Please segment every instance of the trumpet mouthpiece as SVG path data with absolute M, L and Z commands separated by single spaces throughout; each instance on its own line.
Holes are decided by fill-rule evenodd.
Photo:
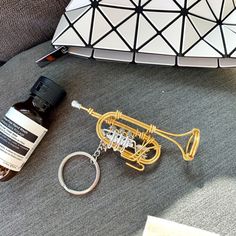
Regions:
M 71 106 L 75 108 L 80 109 L 82 108 L 82 106 L 78 101 L 74 100 L 73 100 L 71 104 Z

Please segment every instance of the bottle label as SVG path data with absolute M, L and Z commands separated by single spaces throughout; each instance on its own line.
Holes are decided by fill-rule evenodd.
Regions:
M 26 162 L 34 150 L 40 142 L 46 133 L 47 129 L 43 127 L 18 111 L 14 108 L 10 108 L 3 119 L 0 122 L 0 165 L 11 170 L 16 171 L 20 171 L 23 166 Z

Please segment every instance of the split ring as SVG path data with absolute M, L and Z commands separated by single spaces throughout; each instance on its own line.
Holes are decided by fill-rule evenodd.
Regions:
M 61 163 L 58 170 L 58 178 L 61 186 L 68 192 L 74 195 L 84 195 L 90 192 L 95 188 L 99 181 L 100 177 L 100 169 L 97 160 L 91 155 L 85 152 L 74 152 L 65 157 Z M 81 191 L 71 189 L 67 187 L 64 181 L 63 173 L 65 164 L 72 158 L 79 155 L 79 156 L 83 156 L 89 158 L 91 162 L 95 165 L 96 172 L 96 176 L 94 181 L 90 187 L 84 190 L 79 190 Z

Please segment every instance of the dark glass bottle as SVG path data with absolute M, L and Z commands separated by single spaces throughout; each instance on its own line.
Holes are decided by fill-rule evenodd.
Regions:
M 6 181 L 15 176 L 25 163 L 45 134 L 49 126 L 50 114 L 54 107 L 65 97 L 66 93 L 61 87 L 51 80 L 45 77 L 40 77 L 31 89 L 29 98 L 24 102 L 15 103 L 0 123 L 0 181 Z

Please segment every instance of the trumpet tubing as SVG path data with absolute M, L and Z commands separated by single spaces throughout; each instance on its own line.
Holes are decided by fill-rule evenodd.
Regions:
M 161 152 L 161 145 L 154 139 L 153 135 L 155 134 L 164 138 L 175 144 L 181 152 L 182 156 L 185 161 L 189 161 L 193 160 L 195 156 L 199 146 L 200 140 L 200 129 L 195 128 L 188 132 L 181 134 L 177 134 L 164 131 L 160 129 L 153 125 L 149 125 L 145 123 L 133 118 L 123 114 L 119 111 L 113 112 L 109 112 L 102 115 L 96 112 L 91 108 L 86 108 L 77 102 L 73 100 L 72 106 L 86 111 L 92 116 L 98 119 L 96 127 L 96 131 L 98 136 L 108 147 L 120 152 L 122 157 L 127 160 L 126 164 L 131 167 L 139 171 L 143 171 L 145 169 L 145 165 L 149 165 L 154 163 L 159 159 Z M 186 136 L 190 136 L 188 140 L 185 148 L 183 148 L 179 142 L 173 138 L 185 137 Z M 126 124 L 122 123 L 122 120 L 141 128 L 145 130 L 144 132 L 137 128 L 136 129 Z M 103 129 L 105 123 L 111 127 L 108 129 Z

